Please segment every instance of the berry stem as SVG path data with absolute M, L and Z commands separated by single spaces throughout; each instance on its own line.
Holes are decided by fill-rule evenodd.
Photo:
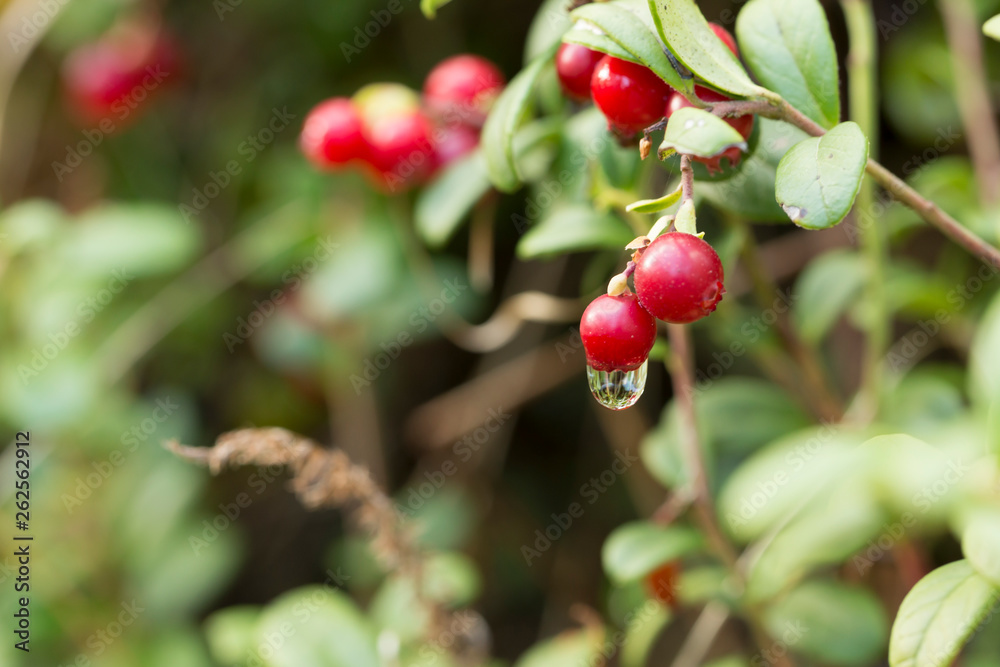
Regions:
M 693 199 L 694 191 L 694 174 L 692 166 L 692 158 L 688 155 L 682 155 L 680 163 L 681 174 L 682 202 Z

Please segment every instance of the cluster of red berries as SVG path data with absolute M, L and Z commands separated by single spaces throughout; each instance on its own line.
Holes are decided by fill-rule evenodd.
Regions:
M 172 37 L 155 22 L 132 20 L 124 20 L 114 26 L 97 41 L 80 46 L 69 54 L 63 64 L 62 77 L 67 103 L 80 122 L 87 124 L 118 123 L 135 118 L 136 112 L 147 99 L 157 94 L 160 88 L 176 80 L 180 62 L 179 53 Z
M 624 140 L 632 139 L 636 134 L 670 116 L 681 108 L 693 106 L 684 96 L 676 92 L 647 67 L 597 52 L 579 44 L 563 43 L 557 53 L 556 62 L 557 72 L 565 94 L 578 102 L 592 100 L 606 118 L 611 131 Z M 731 166 L 735 166 L 741 158 L 741 149 L 733 147 L 715 158 L 693 158 L 706 165 L 710 172 L 721 171 L 723 158 L 728 159 Z M 726 119 L 745 139 L 749 138 L 755 121 L 752 115 Z M 726 102 L 730 98 L 702 86 L 695 86 L 695 95 L 706 103 Z M 734 38 L 724 27 L 713 23 L 711 27 L 720 40 L 739 58 L 739 52 Z
M 680 232 L 669 232 L 658 237 L 636 254 L 634 276 L 635 294 L 626 289 L 619 295 L 601 295 L 589 305 L 581 319 L 580 332 L 589 367 L 599 372 L 630 371 L 638 368 L 645 363 L 656 339 L 657 330 L 656 319 L 675 324 L 688 324 L 713 313 L 725 293 L 723 266 L 713 247 L 697 236 Z
M 351 166 L 361 167 L 380 186 L 395 193 L 422 183 L 442 167 L 474 150 L 479 144 L 481 129 L 490 108 L 505 86 L 505 79 L 497 67 L 486 59 L 472 55 L 459 55 L 440 62 L 426 78 L 422 96 L 400 84 L 373 84 L 361 89 L 352 98 L 340 97 L 327 100 L 314 107 L 306 118 L 300 137 L 300 147 L 307 158 L 317 167 L 327 170 Z

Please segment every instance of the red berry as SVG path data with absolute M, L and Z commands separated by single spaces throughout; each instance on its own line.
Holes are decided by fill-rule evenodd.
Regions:
M 341 166 L 353 160 L 365 159 L 368 152 L 368 143 L 364 135 L 364 124 L 358 109 L 349 98 L 332 98 L 321 103 L 312 109 L 306 118 L 300 137 L 300 147 L 306 157 L 318 167 L 326 169 Z
M 671 88 L 649 69 L 644 66 L 604 55 L 595 69 L 591 81 L 591 94 L 594 102 L 608 120 L 609 128 L 623 135 L 631 136 L 662 119 L 665 107 L 672 92 Z
M 717 254 L 708 243 L 694 235 L 678 232 L 670 232 L 657 237 L 642 253 L 636 264 L 634 280 L 639 302 L 650 314 L 663 321 L 680 324 L 691 323 L 712 313 L 725 293 L 723 267 Z
M 447 125 L 436 128 L 434 138 L 433 169 L 442 168 L 473 151 L 479 145 L 480 135 L 477 129 L 464 125 Z
M 579 102 L 584 102 L 589 100 L 591 96 L 591 79 L 599 61 L 604 57 L 603 53 L 588 48 L 582 45 L 569 43 L 562 43 L 556 55 L 556 70 L 563 90 L 567 97 Z
M 646 591 L 650 597 L 669 607 L 676 609 L 677 605 L 677 588 L 681 567 L 679 561 L 673 561 L 665 564 L 647 575 L 644 580 Z
M 709 23 L 709 26 L 720 40 L 726 45 L 736 58 L 740 57 L 739 50 L 734 36 L 724 27 L 716 23 Z
M 693 157 L 694 160 L 703 163 L 711 174 L 722 171 L 722 158 L 728 158 L 730 166 L 737 166 L 742 156 L 742 151 L 736 147 L 731 147 L 721 154 L 712 158 Z M 748 140 L 753 130 L 754 120 L 754 115 L 741 116 L 725 118 L 726 122 L 740 133 L 744 140 Z M 716 91 L 700 86 L 695 86 L 695 93 L 698 98 L 709 103 L 715 103 L 727 101 L 732 99 Z M 668 118 L 679 109 L 694 106 L 682 95 L 677 94 L 668 102 L 666 114 Z
M 133 119 L 142 102 L 155 93 L 160 86 L 170 82 L 176 77 L 179 67 L 179 57 L 171 39 L 159 29 L 144 24 L 122 23 L 113 28 L 96 42 L 81 46 L 69 54 L 63 65 L 62 74 L 66 98 L 72 109 L 82 122 L 95 124 L 112 116 L 117 124 Z
M 597 371 L 634 370 L 645 362 L 656 339 L 656 323 L 654 318 L 640 306 L 636 296 L 630 292 L 617 296 L 603 295 L 594 300 L 586 309 L 581 319 L 580 332 L 588 364 Z
M 418 111 L 405 114 L 377 118 L 368 128 L 367 132 L 369 144 L 368 159 L 382 183 L 391 192 L 399 192 L 423 181 L 433 168 L 433 145 L 431 139 L 431 123 Z
M 448 123 L 454 123 L 481 126 L 493 103 L 504 87 L 505 79 L 499 69 L 490 61 L 478 56 L 466 54 L 452 57 L 441 62 L 430 72 L 425 81 L 423 94 L 425 105 L 432 114 Z

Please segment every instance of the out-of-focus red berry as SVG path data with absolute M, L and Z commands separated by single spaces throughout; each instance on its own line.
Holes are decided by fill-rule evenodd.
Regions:
M 740 56 L 739 50 L 735 38 L 727 29 L 720 25 L 714 22 L 709 24 L 709 26 L 720 40 L 725 44 L 738 59 Z
M 478 127 L 482 125 L 491 107 L 505 86 L 505 78 L 495 64 L 480 56 L 465 54 L 445 59 L 428 74 L 424 84 L 423 95 L 424 103 L 430 114 L 439 120 L 449 124 L 464 124 Z
M 354 103 L 349 98 L 332 98 L 321 103 L 312 109 L 306 118 L 300 137 L 300 147 L 307 158 L 318 167 L 325 169 L 340 167 L 354 160 L 361 160 L 367 157 L 369 150 L 368 142 L 365 136 L 364 124 L 360 114 Z
M 570 98 L 579 102 L 584 102 L 590 100 L 591 94 L 591 79 L 599 61 L 603 58 L 604 54 L 579 44 L 563 43 L 559 48 L 556 57 L 556 70 L 564 93 Z
M 434 132 L 434 155 L 433 166 L 434 170 L 446 167 L 454 161 L 463 157 L 474 150 L 479 145 L 480 133 L 478 129 L 465 125 L 443 125 L 436 128 Z

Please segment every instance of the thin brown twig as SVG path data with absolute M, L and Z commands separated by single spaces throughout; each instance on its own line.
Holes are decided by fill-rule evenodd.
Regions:
M 682 197 L 682 201 L 685 202 L 692 199 L 694 195 L 694 174 L 692 164 L 692 158 L 688 155 L 682 155 L 680 162 L 681 177 Z

